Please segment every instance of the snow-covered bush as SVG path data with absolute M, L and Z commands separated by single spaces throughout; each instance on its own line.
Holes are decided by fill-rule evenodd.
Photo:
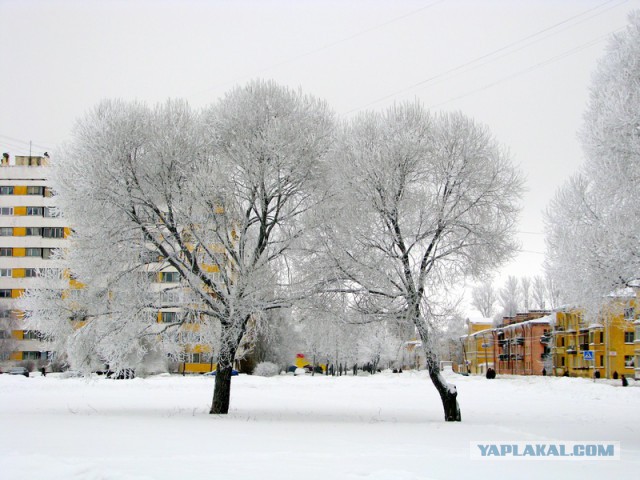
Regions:
M 262 362 L 257 364 L 253 372 L 253 374 L 257 376 L 270 377 L 278 375 L 279 371 L 280 371 L 279 366 L 271 362 Z

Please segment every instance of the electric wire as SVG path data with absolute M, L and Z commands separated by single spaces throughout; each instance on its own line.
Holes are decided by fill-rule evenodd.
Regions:
M 301 59 L 329 49 L 375 30 L 379 29 L 419 13 L 448 0 L 437 0 L 422 7 L 386 21 L 324 45 L 271 65 L 255 71 L 251 74 L 247 74 L 237 77 L 232 80 L 218 84 L 212 87 L 197 92 L 193 95 L 199 95 L 216 89 L 220 87 L 236 83 L 241 80 L 254 77 L 256 75 L 294 62 Z
M 512 54 L 538 42 L 553 36 L 577 25 L 600 15 L 629 1 L 623 0 L 597 13 L 565 27 L 550 34 L 535 40 L 497 57 L 493 57 L 498 53 L 503 52 L 512 48 L 522 43 L 535 38 L 544 33 L 548 32 L 601 8 L 615 1 L 616 0 L 607 0 L 607 1 L 561 21 L 517 40 L 497 49 L 468 61 L 409 86 L 371 101 L 365 104 L 342 113 L 342 115 L 347 115 L 397 96 L 419 87 L 436 81 L 446 77 L 450 78 L 460 73 L 465 73 Z M 482 61 L 486 61 L 465 70 L 465 68 Z

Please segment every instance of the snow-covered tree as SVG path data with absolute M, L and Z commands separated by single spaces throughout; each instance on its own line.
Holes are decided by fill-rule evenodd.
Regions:
M 517 314 L 521 304 L 521 294 L 519 280 L 514 276 L 508 276 L 499 292 L 499 302 L 502 308 L 502 317 L 512 317 Z
M 522 305 L 524 311 L 527 312 L 529 311 L 531 302 L 531 279 L 526 276 L 520 278 Z
M 491 318 L 494 313 L 496 303 L 498 299 L 496 290 L 490 280 L 486 280 L 472 289 L 472 306 L 478 310 L 484 318 Z
M 558 192 L 548 207 L 546 217 L 548 270 L 568 301 L 578 303 L 586 307 L 588 312 L 596 313 L 600 305 L 610 293 L 640 283 L 640 140 L 640 11 L 630 14 L 626 30 L 613 36 L 593 75 L 590 96 L 580 136 L 585 156 L 585 164 Z
M 548 307 L 548 295 L 547 291 L 546 284 L 544 277 L 540 275 L 536 275 L 533 280 L 532 285 L 532 295 L 533 303 L 537 309 L 544 310 Z
M 435 347 L 433 319 L 444 312 L 441 301 L 449 289 L 453 289 L 467 275 L 477 278 L 499 265 L 515 251 L 513 232 L 517 214 L 521 180 L 506 154 L 485 128 L 459 113 L 432 116 L 418 103 L 393 106 L 383 113 L 366 112 L 345 124 L 335 152 L 342 167 L 334 176 L 335 202 L 327 206 L 332 228 L 325 233 L 326 282 L 349 297 L 349 308 L 367 318 L 402 322 L 415 328 L 425 351 L 429 374 L 441 397 L 447 422 L 461 419 L 455 387 L 448 384 L 440 373 Z
M 52 183 L 74 232 L 65 261 L 86 289 L 78 289 L 85 327 L 64 331 L 70 347 L 84 339 L 86 344 L 98 345 L 101 359 L 114 364 L 146 345 L 136 339 L 170 333 L 175 337 L 177 328 L 188 323 L 199 323 L 198 341 L 212 346 L 216 354 L 217 370 L 211 413 L 228 413 L 232 366 L 246 333 L 264 312 L 290 304 L 292 271 L 283 259 L 309 226 L 302 219 L 322 198 L 325 158 L 332 143 L 333 118 L 324 102 L 269 82 L 255 81 L 242 88 L 235 88 L 213 106 L 201 112 L 193 112 L 184 102 L 171 101 L 152 109 L 142 104 L 119 101 L 105 101 L 78 122 L 68 149 L 55 161 Z M 154 294 L 148 280 L 169 268 L 180 278 L 172 296 Z M 44 331 L 69 319 L 69 312 L 61 308 L 58 324 L 39 314 L 44 310 L 35 297 L 28 309 L 33 325 Z M 181 314 L 159 329 L 155 320 L 158 307 L 179 306 Z M 157 263 L 147 261 L 155 254 Z

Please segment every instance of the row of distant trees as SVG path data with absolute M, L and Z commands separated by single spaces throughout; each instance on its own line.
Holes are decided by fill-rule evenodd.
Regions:
M 503 285 L 497 288 L 490 279 L 472 288 L 472 296 L 471 300 L 472 306 L 478 310 L 483 317 L 500 319 L 504 317 L 513 317 L 519 312 L 524 312 L 535 309 L 540 310 L 548 310 L 560 306 L 560 292 L 557 282 L 549 275 L 544 276 L 539 275 L 534 277 L 525 277 L 508 276 Z

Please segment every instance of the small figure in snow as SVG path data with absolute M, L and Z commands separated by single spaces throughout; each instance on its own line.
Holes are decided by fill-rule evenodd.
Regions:
M 622 374 L 620 378 L 621 378 L 623 388 L 628 386 L 628 382 L 624 374 Z

